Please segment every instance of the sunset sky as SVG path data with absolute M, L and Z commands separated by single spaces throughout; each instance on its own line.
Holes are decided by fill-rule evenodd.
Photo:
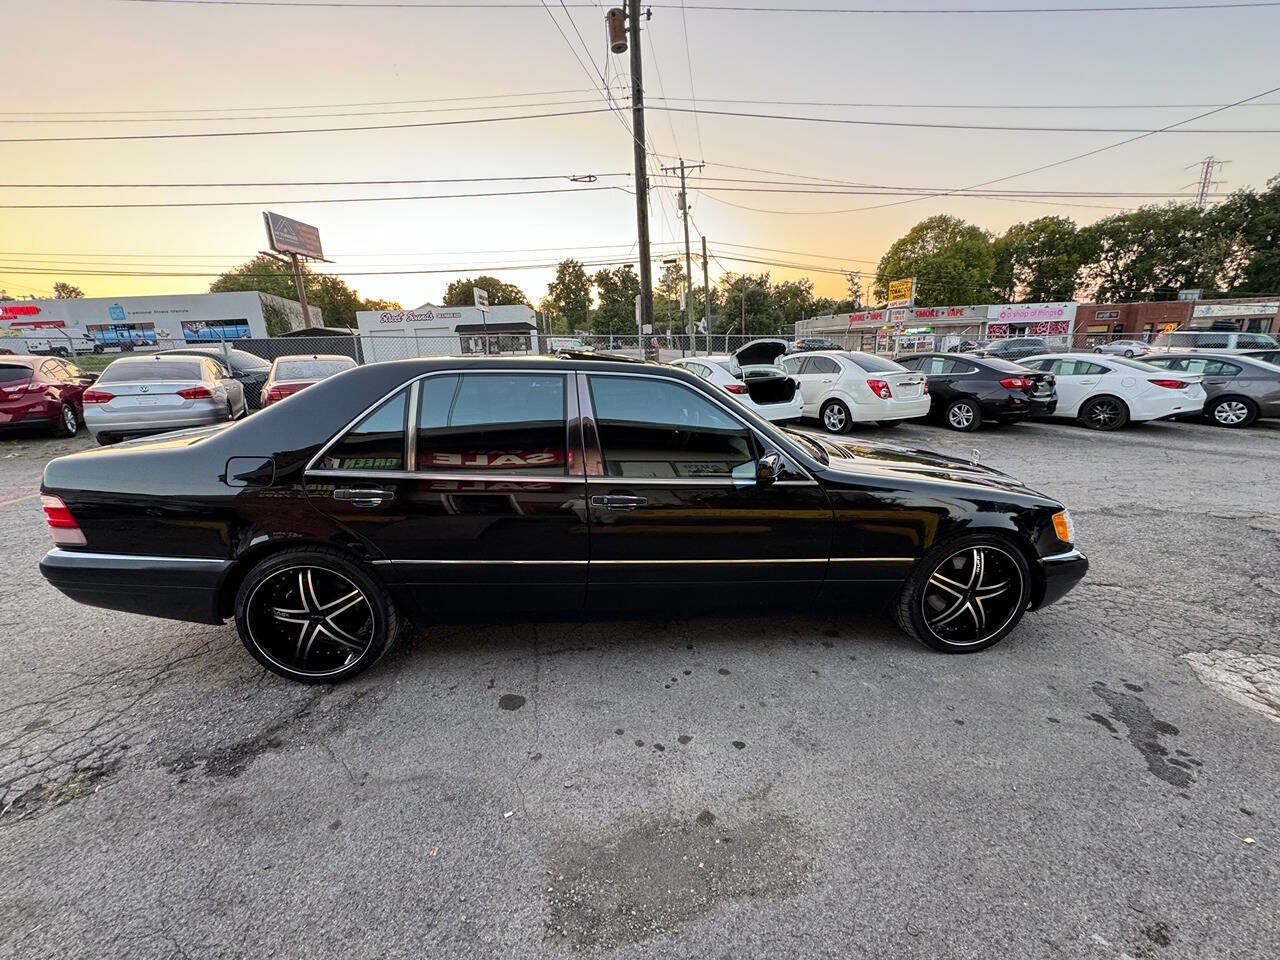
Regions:
M 250 258 L 265 245 L 261 213 L 266 208 L 318 225 L 333 267 L 363 294 L 418 304 L 438 299 L 450 278 L 483 270 L 518 284 L 536 304 L 554 271 L 541 265 L 569 256 L 600 262 L 634 257 L 635 205 L 630 190 L 632 149 L 619 117 L 607 112 L 528 121 L 351 132 L 193 139 L 0 144 L 0 286 L 12 295 L 47 295 L 56 279 L 76 283 L 90 296 L 201 292 L 219 270 Z M 384 125 L 603 108 L 604 99 L 573 25 L 626 104 L 626 57 L 606 54 L 601 6 L 548 3 L 568 42 L 538 0 L 521 9 L 260 7 L 97 0 L 0 0 L 4 36 L 0 94 L 0 139 Z M 655 8 L 644 39 L 646 90 L 654 107 L 696 94 L 700 108 L 896 122 L 1154 129 L 1280 85 L 1274 41 L 1280 36 L 1280 7 L 1156 12 L 1003 15 L 867 15 L 680 10 L 678 0 Z M 1134 133 L 924 129 L 648 113 L 650 149 L 708 164 L 702 176 L 787 182 L 803 177 L 945 190 L 990 180 L 1120 141 Z M 780 279 L 808 273 L 824 294 L 841 295 L 842 277 L 730 260 L 743 256 L 870 271 L 888 244 L 923 217 L 949 211 L 997 233 L 1017 221 L 1057 212 L 1084 223 L 1144 200 L 1094 197 L 1029 202 L 949 196 L 854 212 L 813 214 L 890 203 L 894 197 L 703 191 L 691 192 L 695 238 L 704 232 L 721 270 L 770 270 Z M 1199 175 L 1186 167 L 1211 154 L 1225 160 L 1226 190 L 1261 185 L 1280 170 L 1280 133 L 1166 133 L 1000 185 L 1000 189 L 1175 193 Z M 597 174 L 598 182 L 576 186 L 566 180 L 377 185 L 68 189 L 29 184 L 380 180 L 557 176 Z M 1202 130 L 1280 130 L 1280 93 L 1190 124 Z M 319 204 L 308 199 L 564 189 L 583 191 L 532 196 Z M 656 191 L 651 220 L 656 253 L 671 251 L 680 235 L 672 190 Z M 913 0 L 898 7 L 1097 6 L 1122 0 Z M 244 206 L 128 209 L 13 209 L 14 205 L 179 202 L 247 201 Z M 919 108 L 763 104 L 777 100 L 948 105 Z M 809 0 L 796 6 L 855 7 L 855 0 Z M 704 187 L 774 186 L 693 179 Z M 1055 105 L 1053 109 L 993 109 L 990 105 Z

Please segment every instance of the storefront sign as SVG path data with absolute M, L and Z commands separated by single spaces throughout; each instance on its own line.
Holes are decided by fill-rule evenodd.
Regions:
M 1006 323 L 988 323 L 986 332 L 986 336 L 993 339 L 1015 336 L 1062 336 L 1071 334 L 1071 321 L 1061 320 L 1052 320 L 1033 323 L 1013 329 Z
M 1016 304 L 993 305 L 988 308 L 988 319 L 1020 324 L 1029 323 L 1074 320 L 1077 304 L 1073 302 Z
M 915 278 L 903 278 L 891 281 L 888 285 L 887 295 L 888 307 L 894 308 L 911 306 L 914 300 L 915 288 Z
M 40 307 L 32 305 L 6 305 L 0 304 L 0 319 L 6 319 L 18 316 L 31 316 L 40 314 Z
M 1265 316 L 1274 315 L 1280 308 L 1280 301 L 1270 301 L 1266 302 L 1244 302 L 1236 304 L 1204 304 L 1193 307 L 1192 316 L 1196 318 L 1257 316 Z
M 380 313 L 378 320 L 379 325 L 388 325 L 438 322 L 446 320 L 460 320 L 464 314 L 459 310 L 452 311 L 440 310 L 417 311 L 391 311 Z

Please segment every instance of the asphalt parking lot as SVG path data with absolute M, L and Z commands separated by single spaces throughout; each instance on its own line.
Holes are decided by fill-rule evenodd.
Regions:
M 887 621 L 850 615 L 433 629 L 416 636 L 368 673 L 340 687 L 298 687 L 263 672 L 242 649 L 231 628 L 170 623 L 76 606 L 43 584 L 35 565 L 49 544 L 35 491 L 44 461 L 90 441 L 0 440 L 0 614 L 6 633 L 0 726 L 0 957 L 947 957 L 1212 958 L 1273 957 L 1280 932 L 1280 422 L 1243 431 L 1161 422 L 1107 434 L 1039 422 L 963 435 L 916 424 L 865 435 L 980 458 L 1067 502 L 1092 565 L 1088 578 L 1062 602 L 1030 617 L 998 647 L 969 657 L 940 656 L 902 637 Z

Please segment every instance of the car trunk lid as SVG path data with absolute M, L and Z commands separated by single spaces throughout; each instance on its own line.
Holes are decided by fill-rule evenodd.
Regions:
M 770 365 L 774 364 L 778 358 L 787 352 L 788 344 L 786 340 L 769 338 L 752 341 L 741 347 L 733 353 L 734 360 L 741 369 L 749 366 Z
M 117 412 L 134 409 L 177 410 L 190 408 L 200 399 L 208 399 L 211 395 L 208 385 L 193 379 L 176 380 L 121 382 L 114 382 L 92 388 L 85 398 L 86 402 L 108 412 Z M 202 390 L 206 392 L 203 397 L 191 396 Z M 98 399 L 105 396 L 109 399 Z
M 764 366 L 744 367 L 739 375 L 747 387 L 751 400 L 759 405 L 791 402 L 798 388 L 797 382 L 780 367 Z

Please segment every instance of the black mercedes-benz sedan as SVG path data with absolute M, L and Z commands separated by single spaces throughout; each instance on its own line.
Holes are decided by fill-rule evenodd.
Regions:
M 40 564 L 41 573 L 64 594 L 86 604 L 173 619 L 218 623 L 233 617 L 245 648 L 266 668 L 296 681 L 331 682 L 358 674 L 387 651 L 403 623 L 687 614 L 828 604 L 871 611 L 890 608 L 905 631 L 941 652 L 969 652 L 991 646 L 1015 628 L 1024 613 L 1060 598 L 1088 569 L 1063 505 L 986 466 L 915 450 L 814 436 L 778 428 L 686 371 L 666 365 L 575 358 L 409 359 L 354 368 L 232 425 L 176 433 L 55 459 L 45 467 L 42 499 L 55 545 Z
M 926 374 L 931 403 L 929 418 L 958 431 L 975 431 L 984 420 L 1007 424 L 1016 422 L 1030 416 L 1049 416 L 1057 409 L 1057 396 L 1054 376 L 1002 358 L 940 353 L 920 353 L 895 357 L 899 364 Z

